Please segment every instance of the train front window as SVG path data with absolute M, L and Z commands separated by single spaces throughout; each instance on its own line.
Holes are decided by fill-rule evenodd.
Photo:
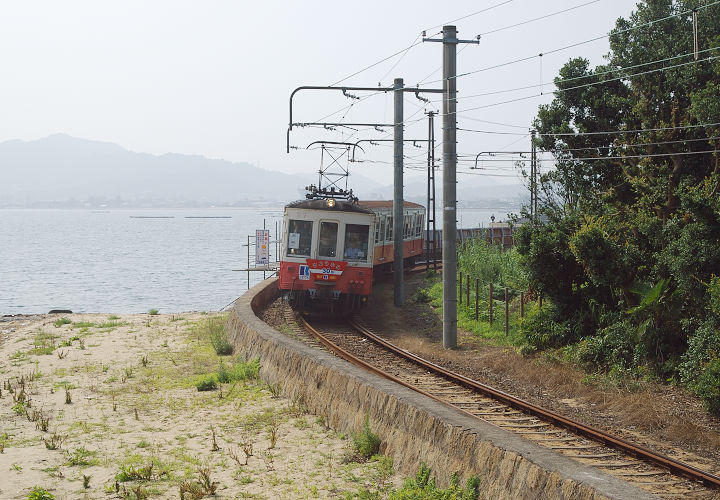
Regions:
M 289 224 L 287 254 L 289 256 L 309 257 L 311 249 L 312 231 L 313 221 L 297 220 L 290 219 Z
M 369 225 L 347 224 L 345 228 L 345 237 L 343 258 L 346 260 L 359 261 L 363 261 L 367 260 L 368 252 Z
M 336 257 L 337 238 L 338 230 L 338 224 L 333 222 L 321 222 L 320 226 L 319 243 L 319 257 Z

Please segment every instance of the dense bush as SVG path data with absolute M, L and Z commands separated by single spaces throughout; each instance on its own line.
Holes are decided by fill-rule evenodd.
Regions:
M 478 490 L 480 482 L 479 478 L 474 476 L 469 479 L 465 488 L 459 486 L 459 480 L 457 475 L 453 474 L 450 486 L 446 489 L 442 489 L 437 487 L 434 479 L 431 474 L 431 469 L 423 463 L 415 477 L 407 479 L 401 489 L 390 492 L 388 496 L 388 500 L 418 500 L 422 499 L 433 500 L 476 500 L 479 496 Z
M 491 282 L 498 287 L 507 287 L 515 291 L 525 290 L 528 285 L 527 274 L 521 263 L 519 253 L 514 249 L 505 250 L 499 245 L 490 243 L 482 239 L 476 238 L 465 242 L 460 250 L 458 258 L 459 271 L 465 275 L 469 275 L 474 279 L 479 279 L 484 286 Z

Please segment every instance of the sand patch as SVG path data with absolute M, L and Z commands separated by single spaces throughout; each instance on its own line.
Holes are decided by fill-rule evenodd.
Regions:
M 180 485 L 215 485 L 218 497 L 241 498 L 338 498 L 365 488 L 375 491 L 400 483 L 383 462 L 345 463 L 350 440 L 326 427 L 322 419 L 306 413 L 303 402 L 274 397 L 271 389 L 257 379 L 220 384 L 219 390 L 199 392 L 195 384 L 199 377 L 218 371 L 221 359 L 228 368 L 235 362 L 233 356 L 218 356 L 197 326 L 211 316 L 193 313 L 178 315 L 139 315 L 73 314 L 2 322 L 3 341 L 0 345 L 0 448 L 0 498 L 25 498 L 34 486 L 42 487 L 60 498 L 134 498 L 145 494 L 155 498 L 179 498 Z

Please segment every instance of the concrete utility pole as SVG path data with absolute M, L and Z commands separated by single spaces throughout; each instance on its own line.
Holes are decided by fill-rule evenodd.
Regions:
M 456 143 L 456 130 L 457 126 L 456 113 L 457 94 L 456 67 L 457 43 L 479 43 L 479 38 L 475 40 L 458 40 L 456 26 L 443 26 L 443 36 L 442 40 L 424 38 L 423 41 L 443 42 L 443 233 L 442 254 L 443 264 L 443 347 L 453 349 L 457 347 L 457 274 L 456 173 L 457 162 Z
M 536 132 L 533 128 L 531 132 L 531 208 L 531 222 L 534 223 L 537 221 L 537 196 L 538 192 L 537 185 L 537 163 L 536 142 L 535 140 Z
M 404 223 L 403 176 L 403 130 L 404 126 L 403 91 L 404 84 L 402 78 L 396 78 L 393 85 L 394 93 L 394 162 L 393 217 L 393 239 L 394 259 L 393 266 L 394 288 L 394 305 L 399 306 L 404 305 L 404 273 L 403 250 Z
M 456 69 L 457 33 L 456 26 L 443 26 L 443 33 L 443 152 L 443 308 L 443 347 L 453 349 L 457 347 L 457 243 L 456 236 L 457 232 L 456 217 L 456 168 L 457 164 L 456 141 L 456 108 L 457 92 Z

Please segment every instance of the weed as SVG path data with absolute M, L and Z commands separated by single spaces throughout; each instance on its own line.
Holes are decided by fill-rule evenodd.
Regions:
M 281 387 L 279 383 L 270 383 L 272 384 L 268 384 L 268 389 L 271 394 L 273 398 L 278 398 L 280 395 L 281 391 Z
M 44 438 L 43 440 L 47 449 L 51 450 L 55 450 L 59 448 L 66 438 L 66 436 L 58 435 L 57 433 L 53 433 L 49 438 Z
M 88 489 L 89 487 L 90 480 L 92 476 L 90 476 L 83 474 L 83 487 L 84 489 Z
M 65 404 L 71 404 L 72 402 L 72 397 L 70 391 L 66 389 L 65 392 Z
M 228 453 L 231 458 L 236 462 L 238 466 L 242 467 L 243 465 L 247 465 L 247 457 L 245 464 L 241 463 L 240 459 L 235 449 L 233 448 L 229 448 Z
M 143 355 L 140 360 L 141 365 L 144 367 L 146 367 L 148 364 L 149 363 L 147 355 Z
M 83 447 L 80 447 L 72 451 L 66 452 L 67 460 L 67 465 L 74 466 L 85 466 L 92 465 L 97 461 L 93 458 L 98 452 L 89 450 Z
M 158 315 L 160 310 L 152 308 L 154 309 L 150 309 L 148 312 L 149 315 Z
M 10 465 L 10 470 L 13 470 L 17 472 L 21 472 L 23 468 L 23 467 L 15 463 L 14 463 Z
M 26 412 L 28 406 L 26 402 L 17 402 L 12 406 L 12 410 L 17 414 L 20 415 L 24 415 Z
M 35 337 L 33 343 L 34 347 L 29 351 L 29 354 L 40 355 L 47 355 L 52 353 L 56 349 L 55 341 L 58 337 L 55 335 L 40 331 Z
M 274 449 L 276 445 L 277 441 L 280 424 L 274 420 L 268 425 L 267 430 L 268 434 L 268 438 L 270 442 L 268 449 Z
M 139 416 L 138 411 L 136 406 L 134 409 L 134 414 L 135 420 L 138 420 L 139 422 Z
M 27 497 L 27 500 L 53 500 L 55 497 L 45 489 L 38 486 L 35 486 Z
M 247 465 L 249 457 L 253 456 L 253 443 L 250 439 L 250 434 L 245 432 L 241 433 L 241 440 L 240 445 L 243 452 L 245 456 L 245 460 L 244 465 Z
M 190 499 L 199 499 L 206 496 L 215 495 L 219 483 L 211 480 L 209 467 L 199 468 L 198 473 L 199 479 L 195 481 L 185 481 L 179 486 L 181 500 Z
M 136 444 L 137 448 L 146 448 L 150 446 L 150 444 L 146 441 L 143 439 L 137 445 Z
M 73 322 L 67 318 L 64 317 L 54 321 L 53 325 L 58 328 L 66 324 L 70 324 Z
M 217 383 L 216 376 L 213 374 L 207 375 L 201 377 L 196 381 L 195 385 L 198 391 L 208 391 L 217 389 Z
M 274 461 L 275 455 L 269 451 L 265 451 L 267 452 L 264 452 L 262 457 L 265 464 L 268 472 L 274 470 Z
M 83 339 L 79 339 L 78 344 L 78 348 L 81 350 L 85 350 L 86 348 L 86 347 L 85 343 Z
M 153 470 L 155 466 L 155 462 L 150 462 L 149 464 L 143 467 L 136 467 L 132 465 L 122 465 L 119 472 L 115 475 L 116 482 L 141 481 L 149 481 L 153 479 Z
M 356 459 L 363 460 L 368 460 L 374 455 L 378 453 L 381 442 L 380 438 L 371 431 L 369 424 L 369 418 L 366 417 L 363 429 L 359 432 L 352 435 L 352 446 Z
M 212 446 L 211 451 L 214 452 L 219 451 L 220 449 L 217 443 L 216 438 L 216 432 L 214 426 L 211 426 L 212 438 Z
M 121 319 L 118 316 L 113 314 L 114 315 L 109 315 L 108 318 L 109 321 L 115 321 Z
M 49 423 L 51 416 L 46 416 L 41 412 L 37 412 L 38 414 L 38 418 L 36 424 L 36 429 L 37 429 L 43 432 L 47 432 L 48 431 Z
M 59 359 L 63 359 L 67 356 L 68 352 L 63 350 L 58 350 L 57 353 L 57 355 Z

